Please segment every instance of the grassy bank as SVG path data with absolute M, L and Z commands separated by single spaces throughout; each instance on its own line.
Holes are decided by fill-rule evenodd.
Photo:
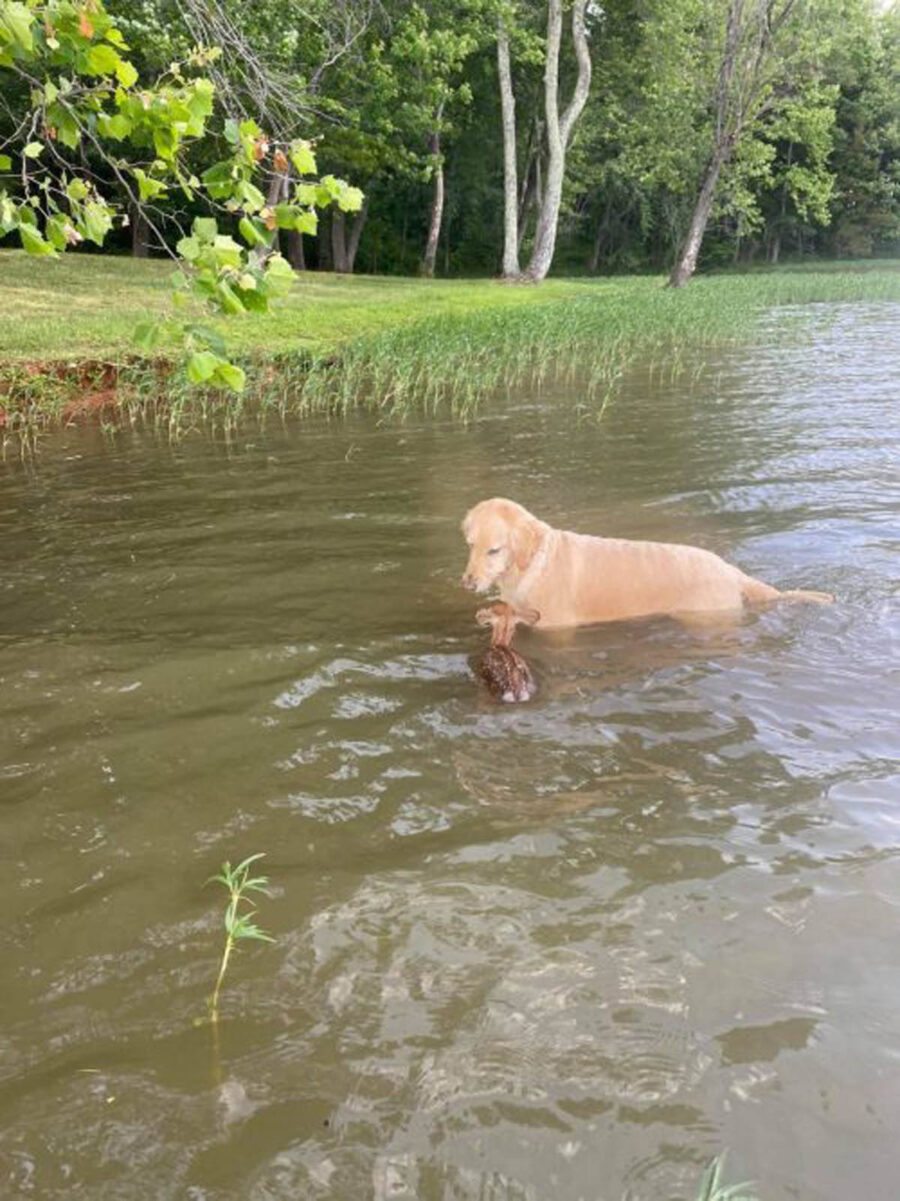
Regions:
M 892 263 L 702 276 L 675 293 L 655 277 L 550 280 L 538 287 L 507 285 L 494 281 L 442 281 L 307 274 L 299 277 L 291 296 L 267 316 L 247 316 L 219 323 L 232 349 L 248 369 L 248 391 L 241 399 L 191 390 L 165 352 L 152 362 L 134 359 L 130 333 L 138 320 L 167 311 L 169 264 L 98 256 L 70 256 L 53 262 L 35 261 L 15 251 L 0 253 L 0 403 L 5 407 L 7 427 L 44 422 L 116 402 L 133 412 L 148 410 L 175 427 L 197 415 L 231 424 L 250 405 L 296 413 L 361 405 L 403 411 L 447 404 L 464 413 L 485 395 L 526 379 L 539 381 L 577 372 L 586 396 L 601 405 L 636 354 L 674 372 L 692 368 L 704 348 L 753 338 L 758 317 L 776 305 L 900 299 L 900 269 Z

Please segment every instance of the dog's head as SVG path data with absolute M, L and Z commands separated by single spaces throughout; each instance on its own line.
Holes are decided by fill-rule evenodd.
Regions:
M 535 625 L 540 619 L 539 611 L 532 609 L 518 609 L 506 602 L 498 601 L 476 612 L 475 618 L 478 624 L 492 627 L 491 642 L 493 646 L 510 646 L 516 625 L 520 624 Z
M 499 497 L 481 502 L 469 511 L 462 524 L 462 530 L 470 549 L 469 559 L 462 580 L 462 586 L 477 592 L 487 591 L 494 583 L 511 573 L 522 574 L 537 551 L 544 527 L 541 522 L 516 502 Z

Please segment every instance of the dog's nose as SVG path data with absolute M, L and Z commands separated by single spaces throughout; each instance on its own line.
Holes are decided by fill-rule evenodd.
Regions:
M 466 589 L 472 591 L 477 591 L 477 583 L 474 577 L 470 574 L 465 574 L 461 580 L 461 585 Z

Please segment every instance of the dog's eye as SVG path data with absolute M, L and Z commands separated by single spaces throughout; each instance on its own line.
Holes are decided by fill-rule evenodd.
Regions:
M 494 548 L 490 548 L 487 553 L 490 555 L 494 555 L 500 552 L 503 547 L 496 547 Z

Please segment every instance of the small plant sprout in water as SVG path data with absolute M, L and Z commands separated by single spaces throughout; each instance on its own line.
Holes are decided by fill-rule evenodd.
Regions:
M 702 1177 L 697 1195 L 696 1201 L 757 1201 L 755 1195 L 749 1191 L 751 1185 L 746 1182 L 729 1186 L 723 1183 L 724 1170 L 727 1152 L 723 1152 L 712 1160 Z
M 217 1022 L 219 996 L 232 952 L 239 941 L 250 940 L 274 942 L 273 938 L 258 927 L 252 920 L 256 912 L 248 897 L 248 893 L 261 893 L 268 895 L 266 876 L 250 876 L 251 865 L 263 857 L 265 853 L 257 853 L 247 858 L 232 869 L 229 860 L 223 864 L 220 873 L 210 878 L 205 883 L 218 882 L 229 891 L 229 898 L 224 917 L 226 936 L 219 970 L 213 993 L 209 999 L 210 1020 Z M 240 911 L 243 904 L 244 912 Z

